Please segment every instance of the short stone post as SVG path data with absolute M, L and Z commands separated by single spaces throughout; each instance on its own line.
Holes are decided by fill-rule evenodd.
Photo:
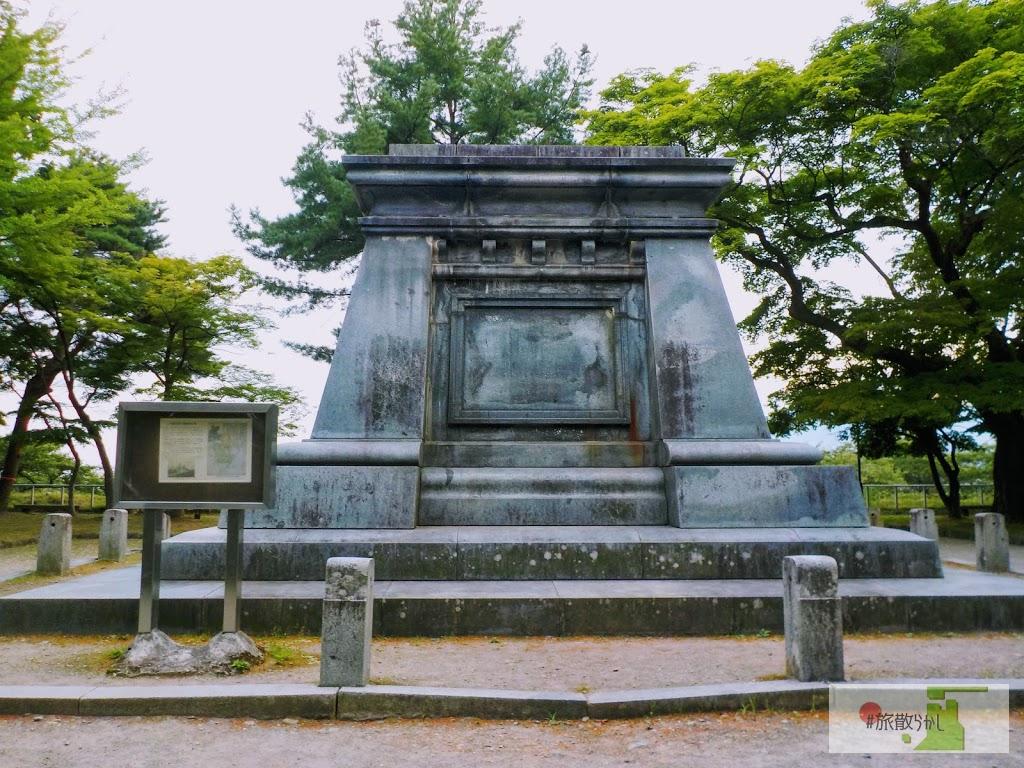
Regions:
M 372 637 L 374 562 L 372 558 L 332 557 L 328 559 L 326 569 L 325 597 L 323 605 L 321 648 L 320 686 L 364 686 L 368 683 Z
M 977 513 L 975 517 L 975 537 L 976 563 L 978 571 L 995 572 L 1009 572 L 1009 542 L 1004 516 L 998 513 Z
M 882 518 L 880 509 L 868 509 L 869 525 L 875 527 L 885 527 Z
M 51 513 L 44 516 L 39 537 L 37 555 L 37 573 L 41 575 L 63 575 L 69 572 L 72 540 L 72 516 L 67 513 Z
M 910 521 L 910 532 L 929 539 L 938 540 L 939 537 L 937 523 L 934 510 L 925 508 L 909 509 Z
M 171 517 L 167 512 L 163 512 L 161 518 L 161 527 L 160 540 L 162 541 L 170 538 L 172 534 L 171 529 Z
M 835 559 L 827 556 L 809 555 L 805 556 L 788 556 L 783 559 L 783 592 L 786 674 L 800 681 L 840 681 L 844 679 L 843 639 L 841 602 L 838 593 L 838 569 Z
M 128 511 L 124 509 L 115 508 L 104 510 L 100 526 L 98 560 L 107 561 L 119 562 L 124 559 L 127 553 L 128 517 Z

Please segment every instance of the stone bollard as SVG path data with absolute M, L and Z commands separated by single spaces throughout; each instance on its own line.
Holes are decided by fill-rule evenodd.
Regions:
M 809 555 L 805 556 L 788 556 L 783 559 L 783 594 L 786 670 L 787 675 L 800 681 L 840 681 L 844 679 L 843 639 L 841 602 L 838 593 L 838 568 L 834 557 Z
M 869 525 L 875 527 L 885 527 L 882 518 L 880 509 L 871 509 L 868 511 Z
M 374 563 L 373 558 L 334 557 L 328 559 L 326 569 L 325 597 L 323 604 L 320 679 L 319 686 L 364 686 L 368 684 L 372 635 Z
M 98 560 L 107 561 L 119 562 L 124 559 L 127 553 L 128 517 L 128 510 L 114 508 L 105 510 L 101 522 L 99 537 L 99 543 Z
M 70 569 L 70 559 L 72 540 L 72 516 L 67 513 L 52 513 L 45 515 L 41 528 L 37 553 L 37 567 L 36 572 L 41 575 L 65 575 Z
M 909 509 L 910 521 L 910 532 L 929 539 L 938 540 L 939 537 L 937 524 L 934 510 L 925 508 Z
M 1009 572 L 1009 549 L 1008 534 L 1005 524 L 1004 515 L 997 513 L 977 513 L 975 517 L 975 537 L 976 563 L 978 571 L 995 572 Z
M 171 529 L 171 518 L 168 513 L 164 512 L 161 517 L 161 522 L 162 520 L 160 539 L 162 541 L 170 538 L 172 534 Z

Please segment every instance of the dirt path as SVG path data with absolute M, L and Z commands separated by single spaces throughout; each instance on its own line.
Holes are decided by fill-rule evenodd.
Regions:
M 764 768 L 768 766 L 887 767 L 919 762 L 899 755 L 828 755 L 826 714 L 763 713 L 673 717 L 631 721 L 552 723 L 494 723 L 471 720 L 391 721 L 368 723 L 131 718 L 0 717 L 0 765 L 21 768 L 164 768 L 168 766 L 234 768 L 297 766 L 304 768 L 367 768 L 379 766 L 414 766 L 422 768 L 513 766 L 517 768 L 641 766 L 645 768 L 676 768 L 699 765 L 703 768 Z M 921 756 L 922 764 L 999 768 L 1024 765 L 1024 712 L 1011 714 L 1011 755 Z
M 376 683 L 580 691 L 682 685 L 778 678 L 784 670 L 784 647 L 780 636 L 765 638 L 509 638 L 375 639 L 371 677 Z M 935 635 L 847 636 L 844 647 L 849 680 L 901 677 L 1024 677 L 1024 634 L 987 633 L 954 637 Z M 79 638 L 46 637 L 0 638 L 0 684 L 62 684 L 111 682 L 105 672 L 113 662 L 113 654 L 129 645 L 130 637 Z M 257 638 L 271 653 L 264 667 L 229 679 L 248 682 L 316 682 L 319 647 L 316 638 Z M 175 685 L 181 678 L 163 678 L 157 682 Z
M 0 581 L 7 580 L 33 572 L 36 566 L 37 548 L 34 544 L 29 546 L 13 547 L 0 549 Z M 77 539 L 72 541 L 72 550 L 71 554 L 73 566 L 81 565 L 96 559 L 98 548 L 98 540 Z

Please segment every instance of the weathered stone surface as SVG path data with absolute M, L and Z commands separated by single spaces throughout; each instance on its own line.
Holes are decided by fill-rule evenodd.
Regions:
M 923 508 L 918 508 L 909 510 L 910 522 L 910 531 L 915 534 L 933 540 L 938 540 L 939 536 L 938 528 L 934 510 Z
M 72 539 L 72 516 L 67 513 L 51 513 L 44 516 L 41 526 L 37 552 L 37 565 L 36 572 L 41 575 L 64 575 L 70 571 L 70 558 Z
M 335 557 L 327 560 L 325 590 L 322 616 L 320 686 L 363 686 L 367 684 L 369 676 L 373 622 L 374 560 L 367 558 Z
M 119 562 L 126 557 L 128 549 L 128 512 L 124 509 L 113 508 L 105 510 L 101 519 L 99 538 L 98 560 L 107 561 Z
M 708 438 L 766 439 L 770 437 L 709 242 L 703 239 L 652 239 L 647 242 L 647 283 L 650 296 L 650 321 L 662 435 L 663 439 Z
M 842 607 L 838 593 L 838 569 L 834 559 L 824 556 L 794 556 L 783 560 L 783 601 L 786 665 L 786 674 L 801 681 L 837 681 L 844 680 Z
M 414 466 L 337 466 L 321 465 L 309 466 L 288 465 L 277 467 L 276 500 L 275 509 L 246 512 L 246 526 L 252 528 L 412 528 L 416 524 L 419 469 Z
M 154 631 L 137 635 L 129 649 L 116 665 L 117 674 L 128 677 L 145 676 L 201 674 L 231 674 L 237 672 L 239 665 L 251 665 L 261 663 L 264 657 L 263 651 L 244 632 L 220 632 L 203 645 L 180 645 L 159 629 Z
M 430 242 L 424 237 L 369 237 L 366 243 L 312 434 L 313 438 L 418 439 L 422 438 L 430 283 Z
M 663 472 L 654 468 L 611 469 L 607 468 L 572 469 L 522 468 L 425 468 L 422 472 L 419 523 L 426 525 L 656 525 L 666 523 Z
M 296 443 L 279 444 L 277 448 L 277 462 L 279 466 L 286 465 L 312 466 L 319 465 L 337 466 L 356 465 L 380 466 L 389 465 L 418 465 L 421 441 L 417 439 L 366 440 L 362 439 L 311 439 Z
M 671 524 L 681 527 L 748 527 L 771 526 L 801 527 L 824 526 L 847 527 L 867 526 L 867 515 L 853 468 L 840 466 L 674 466 L 665 469 Z
M 1009 572 L 1009 541 L 1004 516 L 998 513 L 980 513 L 975 515 L 975 536 L 976 562 L 978 570 L 990 572 Z
M 764 439 L 665 439 L 660 442 L 659 463 L 664 466 L 675 465 L 784 465 L 817 464 L 823 455 L 820 449 L 805 444 Z
M 679 636 L 782 629 L 782 581 L 777 576 L 769 580 L 713 580 L 431 581 L 378 582 L 375 586 L 375 633 L 384 636 L 431 636 L 467 634 L 563 635 L 584 634 L 657 634 Z M 944 578 L 848 579 L 840 583 L 844 630 L 852 632 L 893 631 L 1024 631 L 1024 580 L 1010 576 L 952 568 Z M 0 597 L 0 634 L 128 634 L 135 625 L 138 607 L 138 568 L 112 570 L 19 593 Z M 291 632 L 313 634 L 321 632 L 324 578 L 311 582 L 247 582 L 243 604 L 245 626 L 253 633 Z M 215 632 L 221 625 L 222 584 L 214 581 L 163 583 L 160 625 L 169 632 Z
M 413 580 L 660 579 L 775 579 L 786 555 L 825 554 L 836 558 L 841 578 L 934 578 L 943 575 L 936 542 L 896 529 L 850 528 L 679 528 L 663 526 L 443 526 L 408 529 L 249 530 L 242 555 L 246 580 L 283 581 L 321 581 L 329 556 L 374 557 L 376 578 L 383 580 Z M 222 580 L 226 532 L 212 528 L 183 533 L 162 545 L 162 573 L 166 580 Z

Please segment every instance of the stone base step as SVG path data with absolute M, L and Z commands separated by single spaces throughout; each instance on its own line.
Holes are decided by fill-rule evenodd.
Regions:
M 418 524 L 429 526 L 480 525 L 666 525 L 668 520 L 664 471 L 658 468 L 452 468 L 426 467 L 421 470 Z
M 880 528 L 842 528 L 682 529 L 665 526 L 467 526 L 463 527 L 423 527 L 407 530 L 383 529 L 248 529 L 244 535 L 244 571 L 246 579 L 274 581 L 323 580 L 327 558 L 334 556 L 374 557 L 378 579 L 428 581 L 631 579 L 781 579 L 782 558 L 788 555 L 825 554 L 836 558 L 841 578 L 929 578 L 943 575 L 936 542 L 899 530 Z M 226 533 L 223 529 L 211 528 L 181 534 L 162 543 L 162 575 L 166 580 L 222 579 Z
M 517 635 L 528 636 L 627 635 L 690 636 L 779 632 L 783 629 L 782 579 L 765 580 L 504 581 L 376 582 L 373 631 L 379 636 Z M 943 579 L 854 579 L 839 582 L 845 632 L 1024 631 L 1024 580 L 951 568 Z M 60 633 L 65 634 L 131 634 L 136 627 L 140 570 L 136 567 L 108 571 L 0 598 L 0 634 Z M 324 582 L 291 582 L 245 582 L 242 588 L 242 628 L 253 634 L 281 632 L 319 634 Z M 160 627 L 170 633 L 214 633 L 221 627 L 223 584 L 213 581 L 165 582 L 161 588 Z

